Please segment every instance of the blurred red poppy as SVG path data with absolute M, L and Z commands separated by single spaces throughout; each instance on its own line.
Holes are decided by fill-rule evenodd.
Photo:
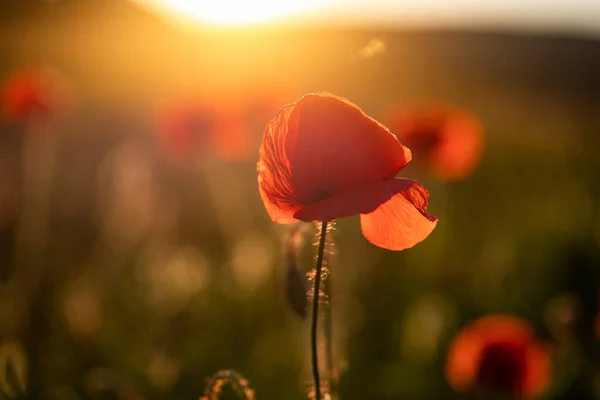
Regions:
M 479 121 L 473 114 L 452 105 L 440 102 L 426 102 L 415 105 L 398 106 L 387 112 L 385 120 L 392 131 L 396 133 L 401 141 L 411 149 L 417 161 L 426 163 L 439 178 L 445 180 L 461 180 L 470 174 L 476 166 L 479 160 L 483 145 L 482 129 Z
M 70 99 L 68 86 L 63 78 L 54 70 L 47 68 L 33 68 L 20 71 L 11 76 L 5 83 L 2 95 L 2 105 L 3 113 L 9 118 L 15 120 L 23 120 L 34 115 L 54 115 L 66 109 Z
M 508 395 L 518 398 L 534 398 L 546 390 L 550 381 L 550 357 L 548 349 L 534 338 L 533 330 L 529 323 L 519 318 L 507 315 L 491 315 L 477 320 L 465 326 L 455 338 L 450 346 L 446 365 L 446 376 L 451 386 L 455 389 L 461 391 L 472 389 L 487 393 L 492 393 Z
M 411 247 L 425 239 L 435 227 L 437 219 L 427 212 L 428 191 L 416 181 L 394 177 L 411 159 L 411 152 L 385 127 L 370 117 L 348 100 L 329 94 L 307 94 L 295 103 L 283 107 L 274 119 L 267 124 L 260 150 L 260 159 L 257 165 L 259 189 L 264 204 L 273 221 L 280 223 L 290 223 L 296 220 L 309 221 L 330 221 L 337 218 L 360 214 L 362 230 L 365 237 L 375 245 L 392 250 L 399 250 Z
M 159 147 L 164 156 L 173 161 L 188 159 L 196 154 L 200 148 L 208 147 L 209 135 L 214 129 L 214 117 L 211 105 L 200 99 L 193 98 L 170 101 L 164 101 L 157 106 L 156 119 Z
M 188 159 L 202 153 L 210 153 L 221 159 L 236 162 L 241 162 L 249 160 L 259 146 L 260 131 L 276 111 L 281 103 L 274 100 L 284 98 L 268 93 L 259 93 L 254 91 L 248 94 L 224 95 L 208 98 L 200 96 L 193 96 L 175 101 L 163 102 L 158 106 L 157 115 L 157 125 L 159 136 L 159 143 L 164 155 L 175 161 Z

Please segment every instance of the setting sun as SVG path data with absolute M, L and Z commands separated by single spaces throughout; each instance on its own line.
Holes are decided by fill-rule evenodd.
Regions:
M 199 22 L 221 25 L 244 25 L 270 21 L 291 16 L 298 13 L 311 10 L 320 4 L 326 3 L 328 0 L 251 0 L 229 0 L 209 1 L 187 0 L 135 0 L 175 17 L 182 19 L 189 19 Z

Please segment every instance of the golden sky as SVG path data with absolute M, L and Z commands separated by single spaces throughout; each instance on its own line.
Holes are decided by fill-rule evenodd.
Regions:
M 288 21 L 296 23 L 321 24 L 340 24 L 377 25 L 389 27 L 419 27 L 426 26 L 440 27 L 495 28 L 513 30 L 564 31 L 600 35 L 600 0 L 506 0 L 498 1 L 466 0 L 268 0 L 223 0 L 215 1 L 193 0 L 132 0 L 150 8 L 169 18 L 193 24 L 224 25 L 252 25 L 267 22 Z

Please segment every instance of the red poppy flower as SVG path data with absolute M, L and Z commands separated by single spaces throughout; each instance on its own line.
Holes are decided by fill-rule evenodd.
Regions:
M 509 395 L 519 398 L 534 398 L 546 389 L 550 380 L 550 358 L 548 350 L 534 338 L 533 329 L 526 321 L 509 315 L 493 315 L 475 321 L 463 328 L 453 341 L 449 350 L 446 367 L 447 378 L 452 387 L 460 391 L 471 389 L 487 392 Z
M 398 106 L 387 113 L 386 121 L 392 130 L 398 135 L 399 139 L 411 149 L 417 160 L 421 160 L 427 164 L 439 178 L 446 180 L 456 180 L 464 178 L 471 173 L 478 163 L 483 143 L 481 125 L 475 116 L 466 111 L 445 103 L 432 102 L 418 105 Z
M 166 157 L 173 160 L 185 160 L 205 152 L 210 153 L 221 159 L 237 162 L 247 161 L 258 147 L 260 134 L 256 128 L 258 121 L 264 127 L 271 115 L 277 111 L 271 98 L 258 93 L 246 96 L 235 95 L 207 98 L 195 96 L 175 101 L 164 102 L 158 106 L 157 119 L 160 147 Z
M 365 237 L 375 245 L 394 250 L 409 248 L 426 238 L 436 226 L 437 219 L 427 212 L 428 191 L 416 181 L 394 177 L 411 159 L 411 152 L 386 128 L 347 100 L 330 94 L 309 94 L 292 104 L 283 107 L 274 119 L 267 124 L 260 150 L 260 159 L 257 165 L 259 189 L 264 204 L 273 221 L 280 223 L 290 223 L 296 220 L 311 221 L 328 221 L 360 213 L 362 230 Z
M 63 110 L 66 108 L 68 101 L 68 89 L 64 80 L 53 70 L 46 68 L 35 68 L 18 72 L 8 79 L 4 86 L 2 98 L 3 113 L 9 118 L 15 120 L 22 120 L 30 117 L 33 115 L 51 115 Z

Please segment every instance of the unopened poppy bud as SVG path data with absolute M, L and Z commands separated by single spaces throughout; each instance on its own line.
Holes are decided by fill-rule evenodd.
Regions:
M 307 314 L 307 293 L 308 287 L 306 278 L 296 263 L 292 264 L 288 264 L 285 277 L 285 295 L 287 304 L 291 307 L 294 312 L 302 318 L 306 318 Z

